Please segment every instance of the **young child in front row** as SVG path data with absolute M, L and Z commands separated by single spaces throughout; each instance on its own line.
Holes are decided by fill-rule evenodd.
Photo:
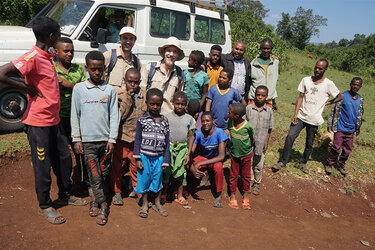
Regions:
M 169 127 L 168 120 L 162 115 L 160 113 L 163 102 L 163 94 L 161 90 L 154 88 L 152 88 L 147 91 L 146 96 L 147 112 L 142 117 L 138 119 L 136 129 L 136 135 L 134 145 L 133 157 L 136 159 L 137 173 L 137 185 L 134 191 L 138 194 L 142 194 L 142 206 L 139 212 L 139 216 L 146 219 L 148 216 L 148 193 L 150 191 L 156 194 L 155 201 L 155 210 L 162 216 L 166 217 L 168 214 L 161 204 L 160 200 L 162 185 L 162 170 L 169 166 Z
M 255 98 L 254 103 L 247 106 L 246 109 L 246 118 L 253 126 L 255 130 L 254 143 L 254 151 L 252 169 L 252 175 L 251 190 L 254 195 L 260 195 L 260 185 L 262 177 L 262 173 L 264 165 L 265 154 L 267 150 L 270 135 L 273 128 L 273 110 L 267 105 L 268 89 L 266 86 L 261 85 L 256 88 L 255 93 Z
M 189 56 L 188 63 L 188 67 L 191 68 L 184 71 L 184 78 L 185 84 L 184 91 L 187 96 L 187 104 L 191 100 L 200 100 L 200 109 L 202 110 L 205 102 L 206 96 L 208 90 L 209 78 L 208 74 L 201 69 L 201 65 L 204 61 L 205 57 L 203 52 L 198 50 L 193 50 Z
M 177 192 L 174 201 L 182 205 L 186 205 L 188 204 L 186 200 L 183 196 L 183 184 L 189 157 L 187 157 L 188 149 L 188 142 L 192 143 L 194 139 L 194 135 L 195 123 L 194 118 L 185 112 L 187 101 L 187 97 L 185 93 L 181 91 L 175 93 L 172 100 L 174 107 L 174 111 L 166 116 L 167 117 L 170 129 L 170 167 L 165 169 L 163 172 L 163 184 L 167 187 L 170 182 L 172 188 L 177 186 Z M 172 180 L 170 181 L 170 177 L 172 174 Z
M 228 115 L 229 119 L 228 125 L 228 129 L 230 132 L 230 154 L 231 164 L 229 180 L 230 192 L 229 206 L 234 209 L 238 209 L 238 203 L 235 197 L 238 181 L 239 174 L 241 174 L 243 187 L 242 209 L 250 209 L 250 201 L 248 195 L 250 188 L 251 176 L 252 158 L 253 154 L 252 150 L 254 142 L 254 130 L 251 124 L 242 117 L 246 114 L 246 106 L 240 103 L 230 104 Z
M 215 128 L 213 114 L 207 111 L 202 114 L 201 120 L 202 126 L 201 130 L 196 130 L 194 142 L 189 144 L 188 159 L 189 161 L 191 153 L 196 153 L 198 155 L 193 159 L 193 163 L 190 167 L 190 170 L 194 176 L 188 175 L 189 179 L 188 186 L 191 195 L 195 196 L 196 181 L 204 176 L 204 171 L 207 170 L 214 173 L 215 184 L 216 188 L 214 207 L 219 208 L 223 207 L 221 195 L 222 194 L 224 173 L 223 166 L 225 155 L 225 144 L 228 138 L 227 134 L 220 128 Z
M 233 71 L 230 69 L 224 69 L 220 72 L 218 84 L 210 88 L 207 94 L 206 103 L 206 111 L 210 111 L 213 113 L 215 124 L 215 126 L 224 130 L 227 130 L 227 125 L 229 106 L 231 104 L 234 102 L 240 102 L 245 105 L 247 105 L 245 101 L 236 89 L 231 88 L 231 83 L 233 76 Z
M 111 157 L 118 134 L 119 120 L 118 98 L 114 88 L 102 80 L 104 69 L 104 57 L 102 53 L 97 51 L 91 51 L 86 56 L 86 70 L 89 75 L 89 79 L 75 85 L 72 95 L 71 121 L 72 131 L 72 139 L 74 143 L 74 149 L 77 154 L 84 154 L 85 164 L 87 168 L 91 187 L 96 199 L 90 202 L 89 216 L 96 217 L 96 223 L 100 225 L 105 225 L 108 219 L 109 209 L 107 202 L 109 192 L 110 168 Z

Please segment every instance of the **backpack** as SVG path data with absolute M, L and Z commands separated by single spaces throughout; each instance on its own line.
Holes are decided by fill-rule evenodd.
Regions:
M 149 89 L 150 88 L 152 83 L 152 79 L 156 71 L 156 62 L 151 62 L 150 66 L 150 70 L 148 75 L 147 84 L 147 89 Z M 175 65 L 178 79 L 178 87 L 180 90 L 182 83 L 182 70 L 179 66 Z M 169 85 L 169 83 L 174 73 L 173 71 L 169 78 L 165 84 L 163 89 L 163 93 L 166 91 Z
M 112 49 L 111 56 L 108 68 L 107 81 L 109 78 L 110 74 L 114 67 L 117 61 L 117 56 L 116 49 Z M 132 52 L 132 61 L 133 65 L 137 70 L 138 68 L 138 60 L 137 56 L 135 56 Z

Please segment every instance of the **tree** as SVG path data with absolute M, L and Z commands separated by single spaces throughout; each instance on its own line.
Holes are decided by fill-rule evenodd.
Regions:
M 279 35 L 280 39 L 285 41 L 289 41 L 292 39 L 293 35 L 292 28 L 292 24 L 290 14 L 286 13 L 282 13 L 282 18 L 279 22 L 277 26 L 276 33 Z
M 263 20 L 264 16 L 265 18 L 266 16 L 269 11 L 269 10 L 264 8 L 264 6 L 260 1 L 254 0 L 228 0 L 228 11 L 231 12 L 237 12 L 247 10 L 251 10 L 251 15 L 260 20 Z
M 347 47 L 349 44 L 349 40 L 348 39 L 342 38 L 338 43 L 339 46 L 342 47 Z
M 11 25 L 24 25 L 34 17 L 46 4 L 49 0 L 2 0 L 0 3 L 0 24 Z
M 282 13 L 282 20 L 279 21 L 277 25 L 277 33 L 282 40 L 290 42 L 291 44 L 300 49 L 304 49 L 313 35 L 319 36 L 319 26 L 327 26 L 327 19 L 319 15 L 313 15 L 313 9 L 308 9 L 306 10 L 301 6 L 296 9 L 295 16 L 290 18 L 290 15 L 286 13 Z

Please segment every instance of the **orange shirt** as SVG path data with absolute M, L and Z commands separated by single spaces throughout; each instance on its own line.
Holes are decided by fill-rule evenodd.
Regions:
M 220 72 L 223 70 L 223 67 L 219 65 L 212 67 L 208 61 L 207 66 L 207 73 L 209 76 L 209 82 L 208 89 L 212 86 L 218 83 L 218 80 Z
M 28 102 L 27 107 L 22 119 L 23 123 L 28 125 L 41 127 L 57 125 L 60 121 L 59 115 L 60 105 L 59 87 L 56 73 L 52 59 L 54 57 L 49 53 L 42 50 L 35 45 L 31 50 L 12 62 L 14 66 L 18 69 L 20 73 L 25 79 L 26 84 L 34 86 L 43 97 L 36 96 L 32 97 L 28 96 Z

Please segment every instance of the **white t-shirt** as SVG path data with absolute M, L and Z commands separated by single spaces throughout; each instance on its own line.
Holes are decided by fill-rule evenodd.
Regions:
M 297 116 L 301 120 L 312 125 L 320 125 L 324 123 L 322 115 L 324 108 L 329 96 L 336 97 L 340 92 L 333 82 L 326 77 L 321 83 L 315 84 L 310 76 L 303 78 L 300 83 L 298 87 L 298 91 L 304 94 L 303 101 Z

